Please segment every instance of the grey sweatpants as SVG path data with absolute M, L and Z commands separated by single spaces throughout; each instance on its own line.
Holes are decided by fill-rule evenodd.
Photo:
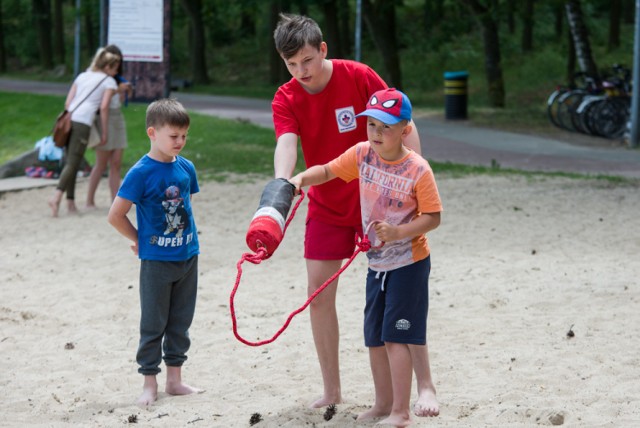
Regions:
M 156 375 L 161 371 L 159 366 L 163 358 L 167 366 L 181 366 L 187 358 L 186 353 L 190 346 L 189 329 L 193 319 L 196 304 L 198 269 L 198 255 L 188 260 L 177 262 L 142 260 L 140 272 L 140 299 L 141 309 L 140 332 L 140 340 L 136 358 L 139 365 L 138 372 L 144 375 Z

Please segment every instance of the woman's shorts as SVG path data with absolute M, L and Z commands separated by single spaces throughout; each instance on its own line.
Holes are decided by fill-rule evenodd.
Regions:
M 95 146 L 96 150 L 109 151 L 119 149 L 127 149 L 127 139 L 126 126 L 123 113 L 120 108 L 109 110 L 108 125 L 108 142 L 103 146 Z
M 365 346 L 369 347 L 382 346 L 387 342 L 420 345 L 426 344 L 426 336 L 428 305 L 428 282 L 431 264 L 429 257 L 407 266 L 385 272 L 378 272 L 368 269 L 366 285 L 366 304 L 364 312 L 364 330 Z

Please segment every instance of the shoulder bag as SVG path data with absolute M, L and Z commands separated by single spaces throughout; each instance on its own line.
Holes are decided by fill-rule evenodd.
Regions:
M 89 93 L 72 111 L 64 110 L 57 117 L 51 133 L 56 147 L 65 147 L 68 143 L 71 130 L 71 113 L 77 109 L 109 76 L 107 74 Z

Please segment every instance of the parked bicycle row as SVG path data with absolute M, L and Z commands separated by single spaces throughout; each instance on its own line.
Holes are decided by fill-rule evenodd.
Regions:
M 583 133 L 613 139 L 622 137 L 629 125 L 631 101 L 631 73 L 628 68 L 618 65 L 613 65 L 611 74 L 602 80 L 598 80 L 583 73 L 576 74 L 577 85 L 573 87 L 558 87 L 549 97 L 547 103 L 547 111 L 549 119 L 555 126 L 570 131 Z

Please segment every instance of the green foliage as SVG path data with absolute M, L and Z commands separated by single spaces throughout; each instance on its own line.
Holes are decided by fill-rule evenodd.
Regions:
M 555 33 L 555 8 L 563 5 L 564 0 L 539 0 L 535 2 L 533 51 L 526 54 L 521 51 L 522 16 L 519 10 L 522 3 L 511 0 L 498 0 L 502 67 L 506 96 L 506 109 L 488 109 L 482 33 L 474 16 L 460 0 L 427 1 L 423 0 L 397 0 L 397 32 L 404 89 L 410 96 L 416 108 L 442 112 L 444 103 L 443 86 L 443 72 L 464 70 L 469 72 L 468 90 L 470 118 L 474 124 L 507 128 L 540 127 L 546 125 L 545 110 L 546 98 L 555 86 L 567 83 L 568 27 L 565 19 L 561 36 Z M 255 0 L 208 0 L 203 2 L 202 15 L 206 31 L 207 48 L 206 57 L 212 84 L 188 89 L 195 92 L 271 98 L 276 88 L 269 83 L 269 54 L 273 48 L 269 19 L 270 2 Z M 54 79 L 32 67 L 37 57 L 35 37 L 30 18 L 30 0 L 5 0 L 2 5 L 5 40 L 9 58 L 10 75 L 26 74 L 44 79 Z M 609 1 L 605 0 L 582 0 L 582 7 L 595 61 L 603 71 L 615 63 L 631 66 L 633 57 L 633 24 L 621 24 L 621 46 L 612 52 L 607 49 Z M 191 70 L 189 58 L 189 29 L 188 20 L 180 1 L 173 1 L 172 8 L 171 76 L 189 79 Z M 382 59 L 368 33 L 368 28 L 363 24 L 362 60 L 384 75 Z M 71 2 L 65 2 L 67 57 L 72 53 L 74 7 Z M 326 28 L 320 0 L 304 0 L 309 15 Z M 511 34 L 506 26 L 508 4 L 514 7 L 515 32 Z M 280 2 L 294 12 L 299 12 L 300 2 Z M 352 13 L 350 29 L 353 29 L 354 0 L 349 0 Z M 69 73 L 63 79 L 71 81 Z M 90 59 L 82 60 L 83 67 Z M 90 13 L 97 13 L 95 5 Z
M 38 52 L 36 38 L 36 34 L 33 30 L 33 23 L 31 19 L 31 2 L 16 0 L 2 1 L 2 18 L 4 42 L 9 67 L 15 67 L 20 68 L 29 67 L 37 64 L 38 58 Z

